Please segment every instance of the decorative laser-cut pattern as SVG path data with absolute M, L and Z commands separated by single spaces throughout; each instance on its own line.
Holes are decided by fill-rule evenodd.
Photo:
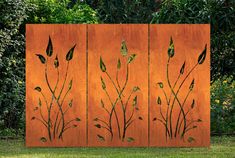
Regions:
M 210 38 L 209 25 L 142 25 L 127 24 L 123 25 L 27 25 L 26 38 L 26 145 L 31 147 L 38 146 L 50 147 L 73 146 L 98 146 L 117 147 L 151 146 L 180 147 L 209 146 L 210 140 L 210 97 L 209 93 L 210 77 Z

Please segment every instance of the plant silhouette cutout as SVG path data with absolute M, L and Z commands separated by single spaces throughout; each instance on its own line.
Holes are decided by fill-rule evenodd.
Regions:
M 139 111 L 138 102 L 138 97 L 135 93 L 141 90 L 138 86 L 134 86 L 130 92 L 126 90 L 129 79 L 130 73 L 129 71 L 131 63 L 135 60 L 137 54 L 132 54 L 128 55 L 128 50 L 125 41 L 122 41 L 120 51 L 124 62 L 122 63 L 119 57 L 117 60 L 116 75 L 113 79 L 110 75 L 104 61 L 100 55 L 100 70 L 103 72 L 100 78 L 101 82 L 101 86 L 106 98 L 109 101 L 105 103 L 101 97 L 100 105 L 101 107 L 107 115 L 107 119 L 103 120 L 98 117 L 93 120 L 95 122 L 94 127 L 108 131 L 110 138 L 110 142 L 115 137 L 123 142 L 125 141 L 132 142 L 136 140 L 132 137 L 127 136 L 127 130 L 133 123 L 136 119 L 140 121 L 144 119 L 140 116 L 134 116 Z M 114 100 L 112 100 L 110 95 L 107 89 L 107 85 L 108 81 L 112 87 L 115 91 L 116 95 Z M 126 73 L 125 78 L 123 85 L 121 83 L 119 79 L 119 72 L 123 67 Z M 103 135 L 97 134 L 98 141 L 107 141 Z M 118 113 L 116 109 L 118 105 L 122 112 Z M 115 126 L 117 130 L 117 135 L 114 135 L 114 130 Z M 117 122 L 114 127 L 113 121 Z M 129 115 L 128 113 L 129 110 Z
M 194 78 L 190 83 L 190 85 L 185 85 L 185 82 L 195 69 L 202 64 L 203 64 L 206 58 L 207 48 L 206 44 L 205 47 L 201 54 L 200 54 L 196 63 L 188 72 L 185 72 L 185 67 L 187 67 L 186 61 L 183 62 L 181 67 L 178 73 L 178 77 L 175 80 L 175 82 L 170 81 L 169 76 L 170 73 L 169 70 L 170 61 L 173 60 L 175 53 L 175 49 L 174 42 L 171 36 L 170 42 L 167 53 L 168 53 L 168 58 L 166 66 L 166 77 L 167 83 L 165 84 L 161 81 L 156 84 L 162 90 L 163 98 L 158 96 L 155 103 L 159 106 L 160 112 L 160 117 L 154 117 L 152 121 L 159 121 L 163 125 L 165 129 L 165 133 L 166 141 L 169 139 L 175 139 L 179 136 L 181 140 L 185 141 L 185 134 L 190 131 L 198 127 L 198 125 L 203 121 L 199 118 L 195 120 L 188 120 L 187 118 L 197 105 L 195 99 L 191 100 L 191 104 L 185 104 L 190 94 L 194 90 L 195 84 Z M 180 100 L 178 96 L 184 86 L 186 91 L 187 89 L 187 93 L 183 100 Z M 174 109 L 177 104 L 180 109 L 177 115 L 173 115 Z M 190 136 L 186 140 L 191 143 L 197 140 L 194 137 Z M 162 107 L 165 103 L 166 108 L 166 112 L 163 114 Z M 170 94 L 166 94 L 165 88 L 169 88 Z M 173 124 L 173 120 L 177 120 L 175 124 Z
M 60 73 L 59 69 L 60 65 L 59 59 L 57 53 L 53 59 L 53 45 L 50 36 L 46 50 L 46 58 L 41 54 L 36 54 L 36 55 L 45 69 L 44 72 L 45 81 L 50 95 L 46 97 L 44 93 L 46 91 L 39 86 L 35 87 L 34 90 L 41 94 L 40 95 L 37 106 L 35 106 L 34 111 L 35 113 L 39 113 L 39 116 L 32 116 L 31 120 L 39 121 L 46 128 L 47 132 L 47 136 L 43 136 L 40 138 L 41 142 L 52 141 L 56 139 L 63 141 L 63 134 L 68 130 L 72 128 L 76 128 L 81 120 L 78 117 L 70 120 L 65 119 L 66 115 L 73 106 L 73 99 L 69 100 L 68 104 L 64 104 L 68 95 L 72 88 L 73 81 L 71 78 L 68 82 L 68 77 L 69 64 L 73 57 L 74 50 L 76 46 L 75 45 L 70 49 L 65 57 L 67 64 L 66 70 L 64 78 L 60 77 Z M 52 66 L 57 73 L 56 79 L 56 83 L 53 87 L 49 81 L 48 70 L 50 60 L 54 61 Z M 62 86 L 60 87 L 58 86 L 61 79 L 62 79 Z M 47 113 L 42 113 L 42 108 L 46 110 Z M 55 117 L 52 117 L 52 113 L 55 113 Z M 67 83 L 69 84 L 66 88 Z M 48 100 L 49 97 L 51 98 Z

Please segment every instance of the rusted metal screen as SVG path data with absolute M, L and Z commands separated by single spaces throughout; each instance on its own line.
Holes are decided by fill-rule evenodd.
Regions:
M 210 38 L 209 25 L 149 25 L 145 24 L 107 25 L 27 25 L 26 32 L 26 145 L 31 147 L 36 146 L 53 146 L 57 147 L 64 146 L 105 146 L 109 147 L 116 146 L 173 146 L 178 147 L 209 146 L 210 138 L 210 95 L 209 91 L 210 83 Z

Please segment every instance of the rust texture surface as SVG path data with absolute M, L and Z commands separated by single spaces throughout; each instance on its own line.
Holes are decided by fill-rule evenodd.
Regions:
M 205 24 L 201 25 L 175 25 L 171 24 L 161 25 L 134 24 L 96 25 L 77 25 L 53 24 L 37 25 L 29 24 L 26 28 L 26 146 L 31 147 L 39 146 L 46 147 L 98 146 L 111 147 L 153 146 L 160 147 L 183 147 L 210 146 L 210 26 Z

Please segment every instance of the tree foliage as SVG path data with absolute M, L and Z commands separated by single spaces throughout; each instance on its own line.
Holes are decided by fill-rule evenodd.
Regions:
M 235 33 L 235 2 L 232 0 L 165 0 L 161 5 L 160 10 L 153 14 L 152 23 L 187 23 L 191 24 L 191 23 L 195 24 L 202 23 L 211 23 L 211 54 L 212 56 L 211 67 L 212 81 L 218 78 L 222 75 L 235 75 L 235 37 L 234 39 Z

